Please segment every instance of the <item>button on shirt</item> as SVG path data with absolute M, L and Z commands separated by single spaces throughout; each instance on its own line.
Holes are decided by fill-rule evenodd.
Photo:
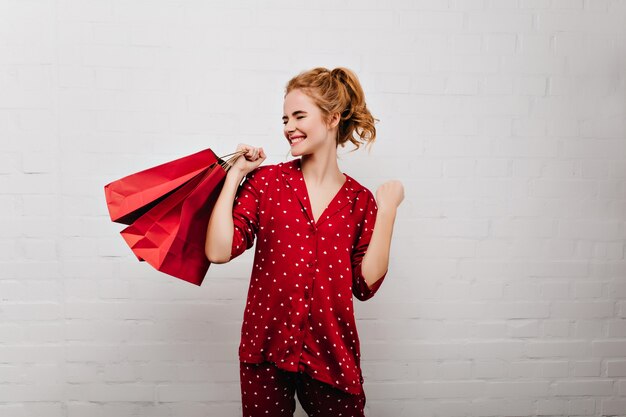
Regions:
M 363 393 L 363 379 L 360 366 L 360 348 L 353 308 L 353 296 L 363 301 L 372 297 L 381 285 L 387 272 L 369 288 L 362 275 L 361 263 L 371 238 L 377 214 L 377 206 L 372 192 L 345 173 L 346 180 L 315 223 L 301 167 L 301 159 L 297 158 L 290 161 L 258 167 L 249 173 L 238 189 L 233 205 L 234 234 L 230 259 L 234 258 L 253 246 L 256 237 L 256 246 L 247 300 L 243 317 L 239 358 L 241 362 L 258 363 L 268 361 L 287 371 L 303 371 L 316 379 L 353 394 Z

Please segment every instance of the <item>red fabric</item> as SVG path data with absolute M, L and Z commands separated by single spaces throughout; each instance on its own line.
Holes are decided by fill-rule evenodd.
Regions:
M 325 382 L 351 394 L 361 394 L 363 381 L 360 365 L 360 348 L 353 310 L 353 296 L 363 301 L 373 297 L 386 277 L 386 273 L 369 289 L 361 273 L 361 262 L 370 241 L 378 208 L 373 193 L 345 173 L 346 181 L 315 224 L 300 164 L 300 157 L 287 162 L 261 166 L 250 172 L 238 189 L 233 208 L 234 231 L 231 260 L 253 246 L 256 237 L 256 247 L 246 307 L 244 313 L 239 352 L 240 361 L 249 363 L 274 362 L 281 369 L 294 372 L 302 366 L 304 371 L 319 381 Z
M 309 417 L 363 417 L 366 400 L 364 394 L 354 395 L 339 390 L 332 386 L 316 380 L 302 372 L 292 372 L 281 370 L 271 363 L 251 364 L 240 362 L 240 374 L 243 417 L 293 417 L 296 408 L 295 397 L 296 392 L 299 402 Z

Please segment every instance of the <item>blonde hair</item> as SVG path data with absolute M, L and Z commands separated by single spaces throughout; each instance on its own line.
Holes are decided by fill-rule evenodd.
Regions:
M 311 98 L 321 110 L 324 122 L 328 124 L 333 113 L 340 113 L 336 145 L 344 147 L 348 141 L 352 142 L 356 147 L 353 151 L 357 150 L 363 142 L 370 146 L 374 142 L 376 135 L 375 121 L 380 121 L 372 116 L 365 103 L 365 95 L 358 78 L 354 72 L 344 67 L 337 67 L 332 70 L 322 67 L 318 67 L 302 72 L 288 82 L 285 89 L 285 96 L 294 89 L 300 89 Z

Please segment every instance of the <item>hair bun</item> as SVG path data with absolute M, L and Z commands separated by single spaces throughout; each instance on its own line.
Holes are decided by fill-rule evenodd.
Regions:
M 342 75 L 346 75 L 345 74 L 340 66 L 330 71 L 330 75 L 337 78 L 341 78 Z

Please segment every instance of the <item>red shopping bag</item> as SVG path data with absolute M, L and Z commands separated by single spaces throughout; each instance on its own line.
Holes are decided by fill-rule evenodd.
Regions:
M 219 160 L 211 149 L 206 149 L 201 151 L 124 177 L 105 186 L 105 196 L 110 217 L 112 221 L 128 225 L 161 201 L 183 184 L 203 171 L 211 164 Z
M 233 160 L 246 152 L 238 150 L 227 162 L 216 156 L 210 149 L 191 155 L 191 167 L 198 167 L 195 156 L 202 154 L 206 156 L 205 166 L 192 176 L 185 174 L 187 179 L 181 183 L 180 176 L 173 179 L 171 175 L 161 173 L 157 168 L 168 169 L 174 164 L 186 164 L 186 159 L 182 158 L 133 175 L 140 177 L 142 173 L 150 172 L 154 175 L 148 178 L 151 202 L 141 205 L 134 203 L 125 205 L 123 199 L 115 201 L 118 206 L 130 208 L 132 215 L 141 214 L 120 233 L 139 260 L 147 262 L 157 270 L 200 286 L 210 265 L 205 253 L 206 229 L 214 205 L 221 191 L 228 170 Z M 129 196 L 135 196 L 135 201 L 142 201 L 136 196 L 141 194 L 141 185 L 136 181 Z M 177 186 L 173 189 L 167 185 L 157 183 L 156 174 L 165 181 L 175 182 Z M 178 172 L 190 172 L 189 168 L 177 166 Z M 165 193 L 162 197 L 153 191 L 159 189 Z

